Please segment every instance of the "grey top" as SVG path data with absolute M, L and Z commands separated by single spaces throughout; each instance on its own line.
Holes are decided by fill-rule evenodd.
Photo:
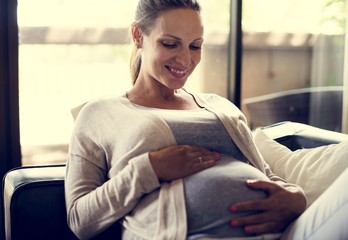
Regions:
M 215 114 L 203 108 L 195 110 L 170 110 L 151 108 L 140 106 L 136 106 L 140 109 L 152 112 L 165 120 L 171 129 L 179 145 L 183 144 L 196 145 L 204 147 L 222 154 L 222 158 L 218 161 L 216 166 L 197 173 L 184 179 L 185 197 L 187 212 L 189 240 L 198 239 L 202 237 L 211 238 L 234 237 L 249 237 L 241 228 L 231 228 L 229 224 L 231 218 L 239 214 L 234 214 L 229 211 L 229 206 L 234 203 L 240 201 L 267 197 L 264 192 L 252 190 L 245 185 L 246 179 L 260 179 L 267 180 L 267 177 L 257 169 L 249 165 L 241 152 L 236 146 L 219 119 Z
M 183 145 L 187 144 L 192 145 L 196 145 L 224 154 L 230 155 L 240 160 L 246 161 L 243 155 L 233 142 L 220 120 L 215 115 L 215 114 L 205 109 L 189 110 L 172 110 L 149 108 L 141 106 L 136 106 L 139 108 L 146 109 L 153 112 L 165 120 L 174 134 L 178 145 Z

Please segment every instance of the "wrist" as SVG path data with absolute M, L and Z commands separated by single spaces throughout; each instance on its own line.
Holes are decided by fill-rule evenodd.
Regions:
M 160 176 L 160 171 L 157 166 L 159 165 L 157 164 L 156 163 L 159 158 L 158 157 L 158 152 L 154 151 L 156 152 L 149 152 L 148 154 L 149 160 L 153 170 L 157 177 L 159 182 L 163 182 L 163 180 Z
M 299 188 L 290 188 L 292 189 L 288 189 L 293 193 L 292 201 L 291 202 L 293 203 L 294 207 L 294 213 L 300 215 L 304 212 L 307 206 L 307 200 L 303 191 Z

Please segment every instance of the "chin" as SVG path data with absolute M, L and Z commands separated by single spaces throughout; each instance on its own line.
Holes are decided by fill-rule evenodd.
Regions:
M 185 80 L 182 84 L 172 84 L 168 85 L 171 86 L 168 88 L 175 90 L 175 89 L 179 89 L 183 88 L 186 82 Z

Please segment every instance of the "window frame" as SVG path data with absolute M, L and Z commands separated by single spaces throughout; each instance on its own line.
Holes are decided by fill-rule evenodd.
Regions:
M 0 173 L 2 178 L 12 168 L 20 166 L 21 162 L 21 157 L 19 131 L 19 110 L 18 87 L 18 37 L 17 14 L 17 1 L 9 0 L 0 0 L 0 15 L 1 17 L 0 26 L 0 95 Z M 0 223 L 0 239 L 4 238 L 4 220 L 3 207 L 0 211 L 1 216 Z M 0 199 L 1 205 L 3 205 L 3 198 Z
M 230 26 L 228 48 L 228 67 L 227 98 L 232 102 L 239 108 L 241 107 L 241 98 L 242 64 L 243 47 L 242 40 L 243 33 L 242 30 L 242 0 L 237 0 L 233 1 L 230 1 Z
M 19 110 L 18 87 L 18 31 L 16 9 L 16 2 L 9 0 L 1 0 L 0 4 L 1 14 L 1 25 L 0 52 L 3 54 L 0 54 L 0 82 L 1 86 L 0 91 L 0 115 L 2 116 L 0 119 L 0 141 L 1 145 L 0 152 L 0 156 L 1 160 L 0 169 L 2 175 L 12 168 L 20 165 L 20 158 L 19 123 Z

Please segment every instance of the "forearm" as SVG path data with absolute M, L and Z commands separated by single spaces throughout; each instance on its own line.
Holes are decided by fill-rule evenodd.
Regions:
M 290 183 L 285 180 L 277 175 L 273 173 L 269 166 L 265 161 L 264 163 L 265 173 L 267 176 L 271 181 L 276 183 L 282 187 L 286 189 L 291 193 L 293 193 L 292 195 L 296 204 L 297 202 L 298 204 L 299 211 L 295 211 L 300 213 L 301 214 L 305 209 L 307 204 L 307 200 L 304 192 L 302 188 L 296 184 Z M 301 208 L 305 207 L 304 208 L 304 209 Z
M 68 220 L 68 224 L 74 233 L 81 238 L 89 238 L 103 231 L 134 208 L 141 196 L 156 189 L 159 185 L 157 178 L 153 176 L 152 170 L 148 163 L 145 156 L 131 162 L 115 176 L 111 176 L 107 181 L 107 173 L 95 165 L 82 158 L 75 157 L 69 161 L 67 168 L 66 183 L 66 200 Z
M 307 206 L 307 202 L 304 191 L 299 186 L 293 185 L 295 186 L 290 186 L 284 187 L 292 194 L 289 194 L 289 200 L 288 198 L 289 208 L 295 213 L 293 214 L 297 215 L 296 217 L 302 214 L 305 210 Z

